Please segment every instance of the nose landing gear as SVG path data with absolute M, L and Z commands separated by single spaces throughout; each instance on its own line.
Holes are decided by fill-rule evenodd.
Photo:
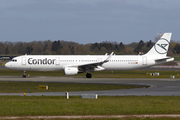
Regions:
M 21 77 L 26 78 L 26 70 L 25 72 L 24 70 L 23 75 L 23 76 Z

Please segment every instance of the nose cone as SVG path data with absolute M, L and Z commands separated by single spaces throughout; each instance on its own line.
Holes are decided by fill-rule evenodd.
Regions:
M 5 65 L 5 68 L 9 68 L 10 66 L 8 61 Z

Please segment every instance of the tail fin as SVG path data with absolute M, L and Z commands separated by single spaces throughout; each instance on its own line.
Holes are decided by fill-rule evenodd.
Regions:
M 163 35 L 155 44 L 148 52 L 148 53 L 145 54 L 147 55 L 158 55 L 162 57 L 165 57 L 167 54 L 169 46 L 172 33 L 164 33 Z

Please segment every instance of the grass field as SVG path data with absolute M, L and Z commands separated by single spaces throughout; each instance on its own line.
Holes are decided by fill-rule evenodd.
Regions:
M 180 61 L 180 57 L 173 57 L 175 58 L 174 61 Z
M 109 97 L 105 96 L 99 96 L 98 99 L 81 99 L 80 96 L 75 96 L 71 97 L 71 95 L 69 100 L 62 96 L 61 97 L 57 96 L 53 97 L 47 96 L 0 96 L 0 116 L 36 116 L 40 115 L 44 116 L 53 115 L 51 116 L 60 115 L 66 115 L 70 116 L 75 115 L 130 115 L 153 114 L 180 114 L 180 96 L 165 96 L 161 97 L 147 96 L 113 96 Z M 180 71 L 151 71 L 137 70 L 135 71 L 117 71 L 111 72 L 113 71 L 94 72 L 92 73 L 93 77 L 123 78 L 170 78 L 171 75 L 175 75 L 177 79 L 179 77 Z M 84 84 L 54 83 L 42 83 L 50 86 L 48 92 L 55 91 L 69 91 L 96 90 L 96 88 L 107 89 L 121 89 L 119 85 L 108 86 L 104 86 L 101 84 Z M 0 82 L 0 92 L 29 92 L 29 88 L 31 92 L 44 92 L 44 90 L 38 90 L 38 86 L 43 84 L 36 82 Z M 65 77 L 62 72 L 26 72 L 31 76 L 50 76 Z M 22 76 L 22 71 L 16 71 L 4 69 L 0 69 L 0 76 Z M 176 120 L 180 119 L 180 118 L 121 118 L 124 120 L 142 120 L 140 119 L 149 120 Z M 151 76 L 145 74 L 147 73 L 153 73 L 155 72 L 159 72 L 161 76 Z M 85 77 L 85 73 L 71 77 Z M 91 120 L 92 118 L 86 119 Z M 110 120 L 108 119 L 103 119 L 104 120 Z
M 180 78 L 180 71 L 159 71 L 143 70 L 135 70 L 133 71 L 104 71 L 92 72 L 92 76 L 98 78 L 170 78 L 171 75 L 173 75 L 177 78 Z M 82 73 L 74 76 L 64 76 L 64 75 L 63 71 L 50 71 L 46 72 L 36 71 L 37 72 L 31 71 L 27 71 L 27 75 L 34 76 L 49 76 L 66 77 L 84 77 L 85 79 L 86 73 Z M 22 71 L 18 71 L 6 69 L 0 69 L 0 76 L 22 76 L 23 72 Z M 160 76 L 151 76 L 145 74 L 147 73 L 156 73 L 154 72 L 159 72 L 160 74 Z
M 101 97 L 101 96 L 97 99 L 82 99 L 79 97 L 72 97 L 68 100 L 64 97 L 50 97 L 42 96 L 38 97 L 34 96 L 29 97 L 25 96 L 0 96 L 0 116 L 16 116 L 49 115 L 123 115 L 154 114 L 180 114 L 180 100 L 179 102 L 180 97 L 175 96 L 165 97 L 161 97 L 143 96 L 139 97 L 135 96 L 129 96 L 117 97 L 119 96 L 111 97 Z
M 58 92 L 75 91 L 81 91 L 104 90 L 121 89 L 142 88 L 141 87 L 143 86 L 126 85 L 118 85 L 100 84 L 89 84 L 71 83 L 59 83 L 41 82 L 12 82 L 0 81 L 0 93 L 23 93 L 32 92 L 30 93 L 37 92 Z M 47 85 L 49 89 L 47 90 L 38 89 L 39 84 L 40 85 Z

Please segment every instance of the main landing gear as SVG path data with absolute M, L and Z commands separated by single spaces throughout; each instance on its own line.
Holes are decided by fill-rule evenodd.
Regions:
M 26 70 L 25 72 L 24 70 L 23 75 L 23 76 L 21 77 L 26 78 Z
M 91 78 L 93 76 L 89 73 L 87 73 L 86 76 L 87 78 Z

